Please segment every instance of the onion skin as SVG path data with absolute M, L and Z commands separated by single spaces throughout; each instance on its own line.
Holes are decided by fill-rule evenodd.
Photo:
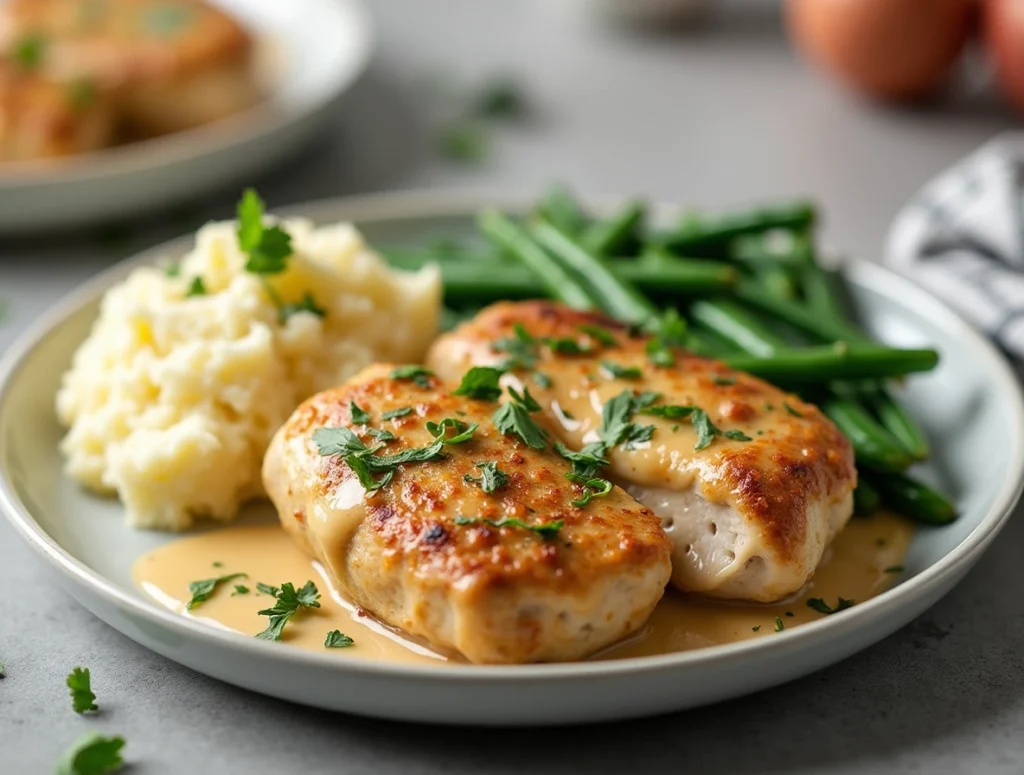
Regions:
M 984 11 L 984 33 L 989 53 L 994 63 L 998 82 L 1007 98 L 1020 110 L 1024 112 L 1024 4 L 1018 0 L 986 0 Z
M 786 18 L 790 37 L 809 59 L 855 90 L 870 97 L 892 101 L 921 99 L 936 91 L 948 76 L 970 34 L 975 0 L 786 0 Z M 1018 0 L 1008 0 L 1004 5 L 1013 5 Z

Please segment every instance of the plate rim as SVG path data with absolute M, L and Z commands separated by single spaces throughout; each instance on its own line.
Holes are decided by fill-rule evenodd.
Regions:
M 17 534 L 45 561 L 65 578 L 118 609 L 128 611 L 155 626 L 167 628 L 207 648 L 240 649 L 250 658 L 281 660 L 296 668 L 312 668 L 337 674 L 434 682 L 512 682 L 619 677 L 623 675 L 699 667 L 784 652 L 791 647 L 861 629 L 940 590 L 944 594 L 944 583 L 969 569 L 1004 526 L 1024 490 L 1024 432 L 1017 430 L 1010 438 L 1010 475 L 1002 483 L 996 498 L 974 529 L 954 548 L 912 578 L 838 616 L 819 619 L 773 636 L 663 655 L 606 660 L 519 665 L 412 665 L 339 658 L 335 655 L 286 648 L 237 633 L 222 631 L 163 608 L 139 594 L 125 590 L 69 553 L 46 533 L 17 495 L 5 468 L 0 470 L 0 509 Z M 312 200 L 272 211 L 282 217 L 337 217 L 364 223 L 401 219 L 468 216 L 487 205 L 524 213 L 533 197 L 477 189 L 445 192 L 427 190 L 379 193 Z M 857 258 L 843 263 L 856 282 L 885 296 L 898 298 L 901 306 L 924 311 L 933 323 L 963 338 L 987 362 L 987 374 L 1012 407 L 1011 428 L 1024 429 L 1024 392 L 1008 360 L 996 347 L 955 312 L 929 292 L 889 269 Z M 12 386 L 28 358 L 54 334 L 64 321 L 137 267 L 189 246 L 195 234 L 187 234 L 144 250 L 99 273 L 59 300 L 21 333 L 0 360 L 0 413 L 6 404 Z M 594 197 L 595 206 L 601 210 L 626 200 Z M 678 211 L 681 207 L 657 203 L 656 212 Z
M 156 137 L 73 155 L 62 159 L 17 161 L 0 168 L 0 193 L 16 193 L 56 186 L 78 185 L 122 175 L 130 175 L 222 153 L 229 148 L 249 144 L 280 133 L 297 122 L 319 115 L 337 102 L 361 76 L 368 66 L 376 43 L 376 36 L 371 17 L 362 0 L 332 0 L 332 12 L 343 14 L 355 30 L 358 43 L 348 68 L 335 78 L 328 92 L 305 105 L 301 111 L 281 114 L 270 109 L 274 90 L 257 104 L 240 112 L 206 124 Z

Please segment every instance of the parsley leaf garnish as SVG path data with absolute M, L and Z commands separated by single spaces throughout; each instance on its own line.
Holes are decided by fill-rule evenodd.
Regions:
M 607 329 L 598 325 L 585 324 L 577 327 L 593 339 L 608 347 L 616 347 L 619 343 L 615 336 Z
M 382 420 L 390 420 L 404 417 L 412 413 L 413 409 L 409 405 L 382 413 Z
M 547 446 L 543 433 L 530 416 L 529 411 L 519 403 L 512 400 L 501 405 L 492 416 L 492 421 L 499 432 L 505 435 L 516 434 L 529 446 L 535 449 L 543 449 Z
M 748 436 L 741 431 L 733 429 L 724 431 L 723 434 L 726 438 L 736 441 L 752 441 L 752 438 Z
M 280 588 L 275 586 L 269 585 L 259 581 L 256 586 L 258 592 L 274 597 L 278 595 L 280 591 Z
M 815 611 L 825 615 L 830 615 L 852 607 L 856 601 L 839 597 L 837 605 L 834 608 L 829 605 L 821 598 L 812 598 L 807 600 L 807 605 Z
M 28 33 L 14 43 L 11 52 L 14 61 L 22 70 L 33 70 L 39 67 L 42 63 L 46 53 L 47 42 L 44 36 L 38 33 Z
M 474 467 L 481 469 L 481 474 L 478 478 L 466 473 L 463 478 L 466 483 L 478 484 L 484 493 L 492 493 L 508 484 L 509 479 L 508 475 L 497 467 L 497 463 L 493 461 L 477 462 Z
M 320 455 L 325 456 L 338 455 L 343 456 L 358 453 L 365 453 L 375 450 L 370 448 L 349 428 L 342 426 L 340 427 L 326 427 L 315 429 L 313 436 L 313 441 L 318 447 Z
M 319 306 L 312 294 L 308 291 L 303 294 L 301 301 L 285 303 L 279 307 L 279 315 L 282 323 L 287 322 L 292 316 L 301 312 L 306 312 L 321 318 L 326 317 L 326 311 L 323 307 Z
M 558 532 L 564 525 L 564 520 L 557 520 L 537 525 L 532 525 L 515 518 L 504 518 L 500 520 L 494 520 L 475 517 L 475 518 L 460 516 L 455 519 L 455 525 L 470 525 L 483 523 L 495 528 L 510 527 L 516 527 L 533 532 L 544 538 L 550 538 L 556 536 Z
M 465 373 L 458 388 L 454 391 L 453 395 L 465 396 L 484 401 L 495 401 L 500 397 L 502 390 L 499 383 L 503 371 L 497 368 L 481 366 L 474 366 Z
M 94 732 L 87 732 L 78 738 L 66 752 L 62 755 L 55 768 L 55 775 L 102 775 L 115 772 L 124 764 L 120 751 L 126 743 L 121 736 L 104 737 Z
M 640 413 L 649 415 L 658 416 L 668 419 L 682 419 L 689 418 L 697 434 L 697 443 L 694 448 L 696 452 L 709 447 L 716 436 L 722 436 L 735 441 L 752 441 L 751 437 L 738 430 L 731 430 L 723 431 L 714 425 L 706 411 L 697 406 L 689 405 L 658 405 L 640 409 Z
M 371 423 L 371 415 L 360 407 L 353 401 L 350 401 L 349 406 L 349 416 L 352 423 L 359 425 L 365 425 Z
M 631 449 L 637 444 L 650 440 L 654 431 L 654 426 L 642 426 L 631 423 L 632 414 L 641 406 L 652 400 L 657 400 L 657 394 L 647 392 L 635 397 L 631 391 L 623 391 L 602 406 L 602 421 L 597 434 L 608 448 L 624 443 L 627 449 Z
M 777 616 L 776 615 L 775 620 L 774 629 L 776 633 L 781 632 L 785 629 L 785 625 L 781 617 Z
M 187 605 L 187 610 L 192 610 L 203 602 L 207 601 L 213 594 L 218 586 L 222 584 L 233 580 L 237 578 L 245 578 L 248 576 L 244 573 L 234 573 L 219 577 L 191 582 L 189 585 L 189 590 L 191 594 L 191 598 Z
M 787 402 L 783 402 L 783 406 L 786 411 L 791 415 L 798 418 L 802 418 L 803 414 L 794 408 Z
M 613 490 L 613 485 L 609 480 L 601 478 L 588 478 L 572 472 L 565 476 L 571 481 L 582 485 L 584 489 L 584 493 L 582 497 L 576 500 L 571 501 L 572 505 L 582 508 L 586 506 L 593 499 L 607 496 Z
M 602 468 L 608 465 L 608 461 L 605 456 L 607 451 L 606 446 L 600 442 L 594 442 L 587 445 L 578 452 L 571 450 L 560 442 L 555 442 L 555 448 L 559 455 L 572 463 L 573 474 L 583 478 L 591 478 Z
M 652 335 L 646 346 L 647 357 L 655 366 L 668 367 L 675 364 L 675 357 L 670 347 L 684 347 L 687 332 L 685 320 L 681 318 L 676 310 L 670 308 L 661 315 L 650 319 L 644 326 L 645 330 Z
M 642 370 L 638 367 L 627 367 L 608 361 L 601 361 L 600 365 L 603 371 L 610 375 L 610 378 L 631 379 L 638 379 L 642 377 Z
M 698 407 L 690 405 L 658 405 L 641 409 L 639 413 L 642 414 L 662 417 L 668 419 L 684 419 L 689 417 Z
M 405 365 L 394 368 L 390 373 L 389 378 L 396 380 L 411 380 L 418 386 L 424 388 L 428 388 L 432 385 L 430 379 L 433 375 L 432 371 L 424 367 L 416 365 Z
M 532 368 L 537 362 L 537 341 L 525 328 L 522 324 L 517 322 L 513 326 L 513 337 L 502 338 L 492 343 L 492 350 L 506 353 L 510 356 L 498 366 L 505 370 L 521 368 Z
M 237 235 L 240 249 L 248 256 L 245 266 L 246 271 L 260 275 L 270 275 L 282 272 L 286 267 L 286 260 L 292 253 L 291 236 L 277 225 L 268 227 L 263 224 L 264 203 L 253 189 L 249 188 L 245 191 L 237 209 L 238 224 Z
M 676 361 L 674 355 L 671 351 L 659 338 L 656 337 L 649 340 L 646 345 L 646 354 L 649 361 L 654 365 L 660 367 L 669 367 L 675 365 Z
M 186 298 L 206 295 L 207 291 L 203 280 L 201 276 L 195 276 L 191 281 L 185 293 Z
M 313 581 L 308 581 L 297 591 L 291 582 L 284 582 L 280 588 L 274 588 L 276 592 L 276 601 L 273 607 L 259 611 L 258 615 L 270 617 L 270 623 L 265 630 L 255 636 L 260 639 L 274 641 L 279 641 L 285 626 L 292 616 L 302 608 L 320 608 L 318 600 L 320 595 Z
M 440 441 L 448 445 L 461 443 L 467 441 L 471 438 L 478 427 L 478 423 L 469 424 L 454 418 L 445 418 L 440 423 L 426 422 L 426 430 L 435 437 L 435 442 Z M 452 436 L 446 435 L 449 429 L 454 430 L 456 435 Z
M 344 648 L 353 646 L 355 642 L 352 638 L 342 633 L 336 629 L 328 632 L 324 644 L 325 648 Z
M 524 387 L 522 395 L 514 387 L 509 387 L 508 391 L 514 400 L 525 408 L 529 412 L 535 412 L 540 411 L 541 407 L 540 405 L 529 392 L 528 388 Z
M 69 689 L 74 712 L 80 714 L 89 711 L 95 711 L 99 708 L 95 703 L 96 696 L 91 690 L 91 676 L 88 668 L 75 667 L 66 680 L 66 684 Z
M 531 377 L 538 387 L 545 389 L 551 387 L 553 383 L 550 377 L 544 373 L 536 370 Z
M 394 440 L 396 437 L 392 432 L 383 429 L 367 428 L 366 433 L 381 442 L 386 442 Z
M 242 585 L 234 585 L 234 591 L 232 594 L 232 596 L 248 594 L 250 591 L 249 587 Z
M 541 340 L 544 344 L 550 348 L 553 353 L 564 355 L 580 355 L 593 353 L 593 349 L 585 344 L 581 343 L 575 339 L 567 337 L 551 337 Z

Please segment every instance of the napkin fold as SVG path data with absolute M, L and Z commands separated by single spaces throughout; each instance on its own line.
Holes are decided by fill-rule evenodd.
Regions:
M 1024 359 L 1024 133 L 1015 132 L 1000 135 L 926 184 L 896 216 L 887 239 L 885 257 L 890 266 L 929 289 L 993 339 L 1014 357 Z

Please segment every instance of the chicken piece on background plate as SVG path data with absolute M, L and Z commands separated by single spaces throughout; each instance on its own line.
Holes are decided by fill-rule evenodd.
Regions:
M 662 595 L 671 573 L 671 545 L 656 516 L 619 488 L 586 488 L 565 478 L 571 467 L 528 427 L 534 417 L 523 405 L 505 407 L 504 435 L 493 418 L 498 402 L 452 395 L 452 388 L 429 374 L 380 364 L 371 366 L 340 387 L 320 393 L 301 405 L 273 439 L 264 462 L 263 481 L 286 529 L 309 554 L 318 558 L 344 595 L 385 622 L 425 640 L 442 651 L 457 652 L 476 663 L 517 663 L 581 659 L 631 633 L 643 624 Z M 387 455 L 407 462 L 387 463 Z M 525 438 L 509 428 L 524 428 Z
M 254 104 L 260 95 L 253 68 L 253 41 L 245 29 L 231 17 L 207 3 L 196 0 L 12 0 L 0 6 L 0 48 L 8 52 L 34 40 L 40 48 L 39 72 L 47 79 L 61 83 L 89 79 L 101 90 L 115 92 L 121 117 L 131 133 L 142 136 L 162 134 L 198 126 L 235 113 Z
M 456 379 L 471 365 L 499 365 L 509 369 L 503 381 L 528 384 L 558 437 L 573 450 L 587 449 L 605 454 L 608 476 L 660 516 L 674 545 L 672 582 L 679 589 L 715 597 L 769 602 L 796 592 L 810 579 L 825 549 L 850 518 L 856 476 L 851 445 L 816 407 L 752 376 L 727 369 L 723 364 L 675 350 L 673 365 L 656 366 L 647 355 L 648 338 L 600 314 L 576 311 L 549 300 L 494 304 L 434 343 L 426 362 L 441 378 Z
M 85 80 L 63 83 L 53 83 L 21 71 L 13 66 L 4 63 L 0 68 L 0 162 L 14 162 L 61 157 L 101 149 L 113 143 L 116 131 L 115 113 L 108 95 L 98 92 L 90 82 Z

